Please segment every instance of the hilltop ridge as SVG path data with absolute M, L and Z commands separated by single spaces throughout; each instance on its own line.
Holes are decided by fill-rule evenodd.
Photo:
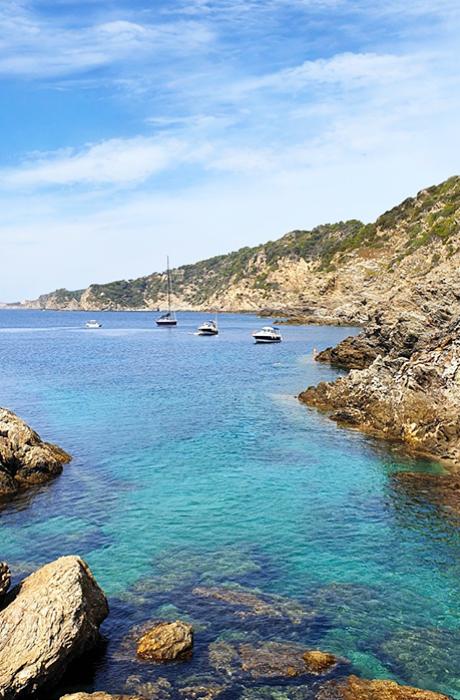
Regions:
M 294 230 L 276 240 L 173 269 L 175 307 L 182 310 L 262 311 L 267 308 L 278 313 L 298 314 L 318 322 L 364 323 L 383 302 L 391 300 L 406 308 L 414 288 L 428 287 L 441 277 L 456 280 L 455 272 L 460 262 L 460 177 L 454 176 L 440 184 L 427 188 L 381 215 L 375 222 L 366 224 L 356 220 L 321 225 L 309 230 Z M 87 289 L 72 291 L 60 289 L 23 304 L 28 308 L 103 310 L 129 310 L 154 309 L 165 304 L 165 273 L 155 273 L 137 279 L 90 285 Z

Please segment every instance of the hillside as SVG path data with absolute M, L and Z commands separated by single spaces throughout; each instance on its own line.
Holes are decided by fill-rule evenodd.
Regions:
M 296 314 L 321 322 L 365 322 L 382 302 L 393 300 L 403 308 L 411 308 L 411 292 L 416 288 L 427 288 L 441 278 L 451 279 L 455 285 L 460 258 L 460 177 L 452 177 L 443 183 L 426 189 L 380 216 L 374 223 L 367 224 L 354 220 L 319 226 L 310 231 L 295 230 L 274 241 L 173 269 L 174 304 L 177 309 L 189 310 L 258 311 L 269 309 L 274 312 Z M 103 310 L 150 309 L 165 306 L 165 274 L 155 273 L 138 279 L 117 281 L 106 284 L 94 284 L 84 290 L 72 291 L 61 289 L 24 304 L 34 308 Z

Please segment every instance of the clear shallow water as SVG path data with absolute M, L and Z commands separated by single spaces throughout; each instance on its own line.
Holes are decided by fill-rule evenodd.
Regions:
M 110 599 L 112 611 L 103 629 L 107 641 L 87 665 L 85 678 L 69 676 L 65 686 L 122 692 L 127 677 L 135 673 L 142 680 L 165 676 L 180 683 L 192 675 L 215 675 L 208 665 L 207 644 L 235 633 L 256 639 L 288 639 L 339 653 L 352 661 L 352 670 L 368 677 L 386 677 L 460 696 L 459 563 L 460 543 L 457 524 L 445 513 L 401 491 L 390 475 L 402 469 L 442 471 L 434 464 L 404 456 L 396 449 L 335 426 L 331 421 L 299 404 L 295 397 L 305 386 L 338 376 L 336 370 L 313 363 L 312 349 L 334 344 L 350 333 L 350 329 L 321 327 L 284 327 L 282 345 L 254 346 L 248 334 L 264 323 L 252 316 L 222 315 L 219 338 L 199 338 L 192 333 L 204 316 L 184 313 L 177 329 L 156 329 L 149 313 L 102 313 L 103 328 L 94 332 L 83 328 L 90 315 L 79 313 L 1 311 L 0 316 L 1 404 L 14 409 L 47 439 L 57 442 L 75 457 L 58 480 L 20 497 L 0 512 L 1 558 L 8 559 L 18 576 L 59 555 L 75 552 L 86 558 Z M 283 626 L 248 620 L 239 622 L 223 606 L 204 605 L 192 592 L 194 586 L 234 583 L 294 598 L 317 614 L 313 625 Z M 121 641 L 133 626 L 150 619 L 192 619 L 198 631 L 193 662 L 158 670 L 136 662 L 120 650 Z M 240 697 L 234 688 L 228 697 Z

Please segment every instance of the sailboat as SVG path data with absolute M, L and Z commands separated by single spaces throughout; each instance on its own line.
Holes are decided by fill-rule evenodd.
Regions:
M 177 325 L 177 321 L 175 311 L 171 310 L 171 277 L 169 263 L 169 257 L 167 257 L 167 297 L 168 311 L 156 319 L 156 324 L 161 327 L 172 327 Z

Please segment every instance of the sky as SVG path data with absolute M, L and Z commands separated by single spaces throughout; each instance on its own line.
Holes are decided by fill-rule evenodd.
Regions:
M 401 200 L 460 171 L 460 2 L 453 0 L 2 0 L 0 7 L 0 248 L 1 254 L 0 301 L 23 300 L 59 288 L 79 289 L 93 282 L 136 277 L 164 268 L 167 253 L 175 266 L 276 238 L 287 231 L 350 218 L 369 221 Z

